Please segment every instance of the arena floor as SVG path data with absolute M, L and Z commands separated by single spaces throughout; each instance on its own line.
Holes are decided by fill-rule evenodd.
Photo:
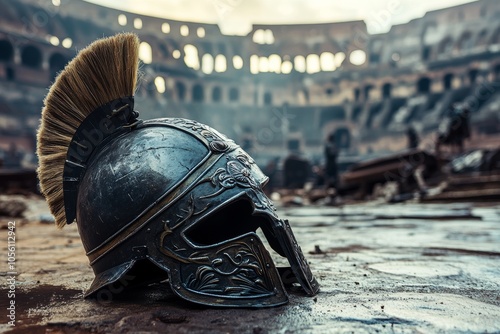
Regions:
M 375 202 L 337 207 L 309 207 L 279 208 L 279 215 L 289 219 L 299 242 L 321 287 L 321 293 L 312 298 L 291 291 L 290 303 L 284 306 L 266 309 L 221 309 L 194 305 L 179 299 L 166 288 L 146 288 L 129 296 L 106 302 L 84 300 L 82 294 L 94 277 L 74 225 L 60 230 L 39 220 L 47 220 L 48 211 L 42 199 L 33 197 L 24 200 L 30 205 L 25 219 L 16 221 L 16 241 L 15 328 L 7 325 L 3 314 L 0 332 L 17 333 L 255 333 L 471 333 L 500 332 L 500 205 L 410 203 L 393 205 Z M 1 312 L 5 313 L 10 301 L 7 272 L 2 268 Z M 6 253 L 8 221 L 2 217 L 2 253 Z

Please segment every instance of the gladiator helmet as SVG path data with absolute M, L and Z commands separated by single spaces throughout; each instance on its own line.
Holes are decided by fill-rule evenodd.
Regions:
M 289 296 L 285 286 L 292 285 L 299 287 L 309 296 L 316 295 L 319 287 L 287 221 L 279 218 L 272 202 L 262 190 L 268 180 L 251 157 L 233 141 L 210 127 L 192 120 L 177 118 L 165 118 L 142 121 L 135 110 L 133 97 L 124 97 L 110 102 L 91 113 L 79 126 L 68 149 L 63 176 L 64 206 L 67 222 L 76 220 L 85 251 L 96 276 L 85 296 L 106 298 L 117 284 L 127 276 L 130 280 L 126 287 L 153 282 L 169 284 L 173 292 L 185 300 L 204 305 L 234 307 L 270 307 L 287 303 Z M 271 247 L 274 251 L 288 260 L 289 268 L 277 268 L 266 247 Z M 265 241 L 256 233 L 258 229 L 264 233 Z

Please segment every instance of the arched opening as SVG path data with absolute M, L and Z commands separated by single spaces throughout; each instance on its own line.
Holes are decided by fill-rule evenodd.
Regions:
M 306 70 L 306 58 L 303 56 L 299 55 L 294 58 L 294 67 L 297 72 L 304 73 Z
M 458 47 L 460 51 L 471 49 L 473 46 L 473 41 L 471 32 L 467 31 L 461 35 L 461 36 L 458 42 Z
M 274 42 L 274 36 L 272 30 L 266 29 L 267 30 L 261 29 L 259 29 L 254 32 L 252 39 L 254 43 L 261 44 L 273 44 Z
M 259 62 L 258 71 L 261 72 L 269 72 L 269 60 L 267 57 L 263 56 L 264 57 L 259 57 Z
M 385 100 L 386 99 L 391 97 L 392 89 L 392 85 L 391 83 L 387 83 L 383 85 L 382 90 L 382 96 Z
M 337 68 L 341 67 L 343 63 L 346 58 L 346 54 L 343 52 L 339 52 L 335 54 L 335 65 Z
M 214 59 L 212 55 L 208 53 L 207 53 L 202 56 L 202 63 L 201 68 L 203 73 L 207 74 L 211 74 L 213 72 L 214 68 Z
M 439 45 L 439 49 L 438 50 L 439 54 L 448 54 L 452 52 L 453 48 L 453 41 L 451 37 L 447 37 L 441 41 Z
M 186 95 L 186 88 L 185 84 L 179 81 L 177 83 L 176 81 L 176 86 L 177 96 L 179 101 L 185 101 Z
M 198 54 L 198 50 L 196 46 L 190 44 L 186 44 L 184 47 L 184 59 L 186 66 L 187 66 L 196 70 L 200 70 L 200 58 Z
M 450 90 L 452 87 L 454 76 L 454 74 L 450 73 L 449 73 L 445 75 L 443 79 L 443 86 L 444 90 Z
M 275 54 L 273 54 L 269 56 L 269 71 L 272 72 L 277 73 L 281 73 L 282 60 L 280 55 Z
M 355 102 L 359 102 L 361 96 L 361 92 L 359 88 L 355 88 L 354 91 L 354 100 Z
M 166 89 L 166 82 L 164 78 L 160 76 L 157 76 L 154 81 L 154 84 L 156 88 L 156 91 L 161 94 L 165 93 Z
M 206 32 L 204 28 L 202 27 L 198 27 L 197 30 L 197 36 L 200 38 L 204 38 L 206 34 Z
M 254 55 L 250 56 L 250 72 L 253 74 L 258 74 L 259 72 L 259 56 L 257 55 Z
M 58 72 L 64 68 L 67 62 L 67 60 L 62 54 L 58 53 L 53 53 L 49 59 L 49 68 L 52 75 L 55 76 Z
M 266 92 L 264 95 L 264 105 L 272 105 L 272 94 L 270 92 Z
M 236 55 L 234 56 L 233 57 L 233 68 L 239 70 L 237 69 L 242 69 L 244 64 L 242 56 Z
M 33 68 L 39 68 L 41 67 L 42 59 L 42 55 L 41 50 L 36 47 L 31 45 L 27 45 L 22 51 L 21 56 L 22 65 Z
M 189 35 L 189 27 L 186 25 L 182 25 L 180 28 L 180 34 L 185 37 Z
M 73 42 L 71 38 L 66 38 L 64 39 L 63 39 L 61 43 L 63 47 L 70 49 L 73 44 Z
M 274 37 L 274 35 L 272 31 L 273 30 L 267 29 L 264 36 L 265 38 L 265 43 L 268 44 L 273 44 L 275 40 Z
M 320 71 L 320 59 L 318 55 L 314 54 L 309 54 L 306 58 L 306 67 L 307 73 L 311 74 L 316 73 Z
M 487 45 L 488 30 L 484 29 L 478 34 L 477 42 L 476 45 L 479 46 L 483 46 Z
M 12 60 L 13 58 L 14 53 L 14 49 L 11 43 L 7 40 L 1 40 L 0 43 L 0 61 L 4 62 L 8 62 Z
M 140 30 L 138 29 L 142 29 L 143 23 L 141 18 L 135 18 L 133 22 L 134 28 Z
M 119 16 L 118 14 L 118 21 L 119 25 L 123 26 L 127 25 L 127 18 L 124 14 L 120 14 Z
M 215 72 L 220 72 L 218 73 L 225 72 L 227 69 L 227 62 L 226 57 L 222 54 L 220 54 L 216 56 L 214 60 L 214 68 Z
M 373 88 L 373 86 L 372 85 L 368 85 L 364 87 L 364 96 L 366 101 L 368 101 L 370 99 L 370 95 L 371 91 Z
M 179 59 L 181 56 L 182 55 L 180 50 L 176 49 L 172 51 L 172 57 L 175 59 Z
M 203 87 L 201 84 L 197 84 L 193 86 L 192 91 L 192 96 L 193 102 L 203 102 L 204 100 L 204 92 Z
M 417 92 L 420 94 L 426 94 L 430 92 L 431 82 L 431 80 L 427 77 L 421 77 L 417 82 Z
M 355 50 L 350 54 L 349 59 L 350 63 L 356 66 L 358 66 L 362 65 L 366 63 L 367 57 L 366 53 L 362 50 Z
M 333 53 L 329 52 L 323 52 L 320 56 L 320 62 L 321 70 L 324 71 L 333 71 L 336 69 L 335 64 L 335 57 Z
M 229 94 L 229 100 L 233 102 L 235 102 L 239 100 L 239 90 L 236 88 L 234 87 L 230 89 Z
M 468 74 L 469 79 L 469 83 L 472 85 L 476 83 L 479 72 L 479 70 L 477 69 L 471 69 Z
M 264 44 L 264 31 L 263 29 L 259 29 L 254 32 L 252 39 L 254 43 L 263 44 Z
M 170 24 L 166 22 L 164 23 L 162 23 L 161 29 L 163 33 L 167 34 L 170 33 L 171 29 Z
M 149 64 L 152 63 L 152 48 L 150 44 L 144 41 L 140 43 L 139 48 L 139 59 L 145 63 L 145 64 Z
M 222 91 L 220 87 L 218 86 L 217 86 L 213 88 L 212 93 L 212 101 L 215 102 L 220 102 L 222 98 Z
M 361 114 L 363 110 L 363 109 L 362 105 L 357 105 L 355 106 L 354 106 L 351 117 L 351 120 L 355 122 L 359 120 L 358 119 Z
M 429 59 L 431 55 L 431 48 L 428 46 L 424 46 L 422 50 L 422 60 L 426 61 L 429 60 Z

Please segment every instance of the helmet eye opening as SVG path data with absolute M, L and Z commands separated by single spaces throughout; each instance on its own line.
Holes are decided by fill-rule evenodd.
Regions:
M 238 237 L 250 232 L 254 232 L 260 227 L 264 225 L 269 219 L 261 215 L 253 215 L 254 209 L 253 203 L 248 199 L 241 198 L 234 201 L 215 212 L 207 216 L 185 231 L 185 237 L 191 242 L 200 246 L 208 246 L 218 244 Z

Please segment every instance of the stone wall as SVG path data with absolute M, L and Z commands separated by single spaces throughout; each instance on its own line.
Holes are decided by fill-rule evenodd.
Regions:
M 430 12 L 406 24 L 394 26 L 387 33 L 370 35 L 364 21 L 315 24 L 281 25 L 255 25 L 247 36 L 224 36 L 217 25 L 194 22 L 184 22 L 129 13 L 77 0 L 59 3 L 37 0 L 7 1 L 0 16 L 0 83 L 3 87 L 0 96 L 5 103 L 0 111 L 3 127 L 13 133 L 27 129 L 34 132 L 44 94 L 55 76 L 76 53 L 94 39 L 121 31 L 134 31 L 141 37 L 142 76 L 137 94 L 138 102 L 144 105 L 142 116 L 146 118 L 174 115 L 199 119 L 225 131 L 236 139 L 246 138 L 256 147 L 264 147 L 270 152 L 283 153 L 287 137 L 300 138 L 308 152 L 320 152 L 322 142 L 331 131 L 348 131 L 353 152 L 364 152 L 369 147 L 376 150 L 394 150 L 402 146 L 400 140 L 386 140 L 382 138 L 400 138 L 411 124 L 423 135 L 434 132 L 450 106 L 455 103 L 471 102 L 476 110 L 472 125 L 482 123 L 495 112 L 500 76 L 500 26 L 496 19 L 500 13 L 500 1 L 482 0 L 463 5 Z M 30 97 L 19 104 L 20 95 Z M 9 127 L 4 124 L 16 124 L 20 129 Z

